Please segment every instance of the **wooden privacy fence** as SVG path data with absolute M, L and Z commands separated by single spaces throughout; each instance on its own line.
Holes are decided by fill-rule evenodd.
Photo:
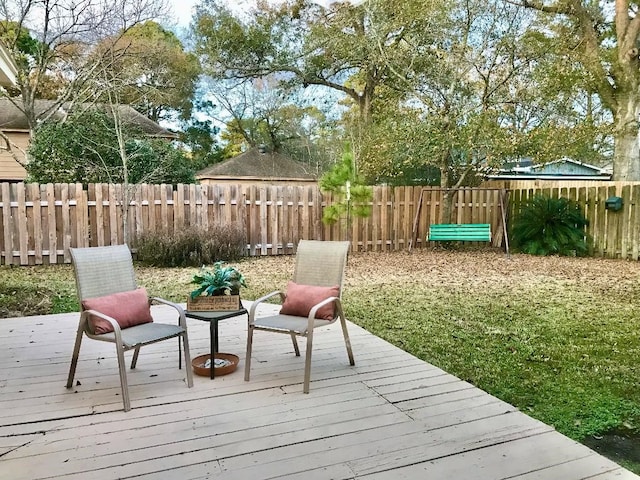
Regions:
M 178 185 L 175 189 L 170 185 L 138 185 L 129 193 L 127 225 L 123 225 L 123 189 L 122 185 L 92 184 L 85 188 L 80 184 L 47 184 L 1 183 L 0 188 L 0 263 L 26 265 L 70 262 L 69 248 L 120 244 L 124 242 L 124 228 L 128 233 L 129 243 L 135 248 L 136 239 L 145 232 L 173 234 L 191 226 L 207 227 L 214 224 L 241 223 L 246 230 L 247 254 L 251 256 L 293 254 L 299 239 L 343 240 L 350 237 L 353 251 L 389 251 L 407 248 L 411 240 L 416 211 L 422 187 L 374 187 L 370 217 L 353 220 L 348 236 L 344 222 L 331 226 L 322 224 L 322 209 L 333 202 L 331 195 L 322 194 L 316 186 L 222 185 Z M 459 192 L 453 205 L 453 220 L 462 223 L 491 223 L 497 230 L 499 223 L 498 194 L 467 189 Z M 440 223 L 442 191 L 426 191 L 420 212 L 415 248 L 427 246 L 425 238 L 429 223 Z
M 123 244 L 125 227 L 134 249 L 137 236 L 147 232 L 162 232 L 170 235 L 196 225 L 205 228 L 214 224 L 241 223 L 246 230 L 247 254 L 252 256 L 291 254 L 300 239 L 342 240 L 350 237 L 353 251 L 394 251 L 408 248 L 416 227 L 415 249 L 431 245 L 425 239 L 429 224 L 442 222 L 442 190 L 438 188 L 377 186 L 373 188 L 370 217 L 353 220 L 348 236 L 344 222 L 329 227 L 321 222 L 323 208 L 333 202 L 333 197 L 320 192 L 317 186 L 221 185 L 178 185 L 175 189 L 168 185 L 138 185 L 131 193 L 128 204 L 127 226 L 123 225 L 123 189 L 121 185 L 92 184 L 85 188 L 79 184 L 47 184 L 1 183 L 0 188 L 0 263 L 26 265 L 70 262 L 69 247 Z M 586 231 L 591 241 L 592 252 L 596 256 L 639 259 L 640 240 L 640 183 L 601 182 L 596 184 L 523 182 L 491 183 L 482 186 L 489 189 L 461 189 L 454 198 L 452 220 L 456 223 L 491 223 L 494 238 L 500 229 L 499 188 L 510 188 L 509 215 L 517 214 L 530 197 L 537 193 L 562 196 L 578 201 L 590 223 Z M 613 195 L 623 197 L 623 209 L 617 213 L 605 209 L 605 200 Z M 416 213 L 421 191 L 424 196 L 418 217 Z
M 486 186 L 511 189 L 510 213 L 512 217 L 517 214 L 530 198 L 538 194 L 542 194 L 554 197 L 562 197 L 577 201 L 589 223 L 585 230 L 589 243 L 590 254 L 594 256 L 638 260 L 640 255 L 640 182 L 571 182 L 541 181 L 530 181 L 487 182 Z M 607 199 L 616 196 L 622 198 L 623 206 L 619 211 L 608 210 L 605 204 Z

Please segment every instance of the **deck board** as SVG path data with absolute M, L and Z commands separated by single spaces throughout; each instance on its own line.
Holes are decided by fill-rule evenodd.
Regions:
M 195 375 L 193 389 L 185 386 L 184 372 L 177 369 L 177 350 L 175 342 L 164 342 L 143 348 L 136 370 L 128 372 L 132 410 L 123 413 L 113 345 L 84 339 L 73 389 L 64 388 L 78 319 L 76 313 L 0 320 L 0 360 L 5 368 L 0 371 L 0 479 L 111 479 L 122 478 L 199 480 L 206 479 L 380 479 L 451 478 L 544 480 L 549 479 L 630 479 L 639 477 L 470 384 L 416 358 L 356 326 L 348 325 L 357 365 L 349 366 L 340 330 L 337 325 L 315 334 L 310 395 L 302 393 L 304 358 L 295 356 L 288 336 L 256 332 L 250 383 L 243 380 L 246 316 L 227 320 L 220 323 L 220 349 L 240 355 L 238 372 L 212 380 Z M 207 352 L 209 343 L 207 323 L 189 319 L 191 357 Z M 172 321 L 170 308 L 155 306 L 153 311 L 162 321 Z

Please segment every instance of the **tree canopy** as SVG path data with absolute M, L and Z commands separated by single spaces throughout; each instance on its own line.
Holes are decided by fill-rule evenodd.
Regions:
M 197 83 L 200 73 L 200 66 L 197 58 L 194 54 L 186 52 L 180 40 L 171 32 L 164 29 L 156 21 L 147 21 L 135 25 L 125 31 L 119 32 L 116 38 L 110 37 L 97 46 L 97 51 L 104 49 L 114 49 L 113 58 L 109 62 L 108 69 L 112 71 L 114 78 L 118 78 L 122 89 L 119 99 L 156 122 L 177 116 L 186 120 L 191 116 Z M 97 77 L 96 82 L 99 89 L 102 79 Z
M 106 39 L 110 39 L 109 45 L 113 46 L 129 29 L 148 20 L 161 16 L 167 7 L 164 0 L 149 2 L 145 0 L 116 0 L 106 3 L 99 0 L 61 0 L 54 2 L 38 0 L 0 0 L 0 42 L 18 62 L 17 88 L 20 98 L 19 106 L 23 111 L 33 132 L 39 122 L 45 121 L 57 112 L 61 105 L 67 102 L 85 101 L 90 92 L 86 90 L 101 65 L 112 64 L 117 56 L 126 52 L 112 48 L 104 48 Z M 44 111 L 36 110 L 34 101 L 43 95 L 55 101 Z M 104 47 L 99 49 L 94 48 L 100 44 Z
M 233 157 L 248 149 L 261 146 L 271 151 L 278 151 L 295 160 L 303 162 L 316 171 L 324 170 L 326 159 L 339 155 L 340 141 L 335 141 L 338 129 L 335 121 L 331 119 L 317 106 L 302 95 L 299 89 L 283 88 L 270 77 L 259 81 L 246 81 L 228 86 L 223 82 L 219 82 L 215 89 L 208 90 L 218 105 L 218 118 L 225 126 L 220 138 L 227 143 L 224 149 L 226 157 Z
M 640 108 L 640 26 L 634 1 L 615 0 L 614 4 L 551 0 L 429 0 L 336 2 L 325 8 L 309 0 L 257 1 L 250 11 L 232 8 L 223 0 L 200 0 L 192 24 L 192 53 L 186 50 L 178 38 L 154 20 L 163 14 L 166 3 L 141 0 L 115 0 L 111 6 L 97 0 L 47 2 L 0 0 L 0 42 L 11 51 L 19 66 L 18 89 L 31 129 L 54 114 L 64 101 L 127 102 L 153 120 L 181 117 L 194 143 L 193 155 L 210 162 L 239 149 L 262 143 L 319 166 L 338 159 L 343 141 L 350 143 L 358 170 L 369 182 L 395 182 L 400 178 L 452 187 L 473 184 L 487 172 L 526 157 L 541 163 L 565 157 L 603 166 L 612 158 L 616 180 L 640 180 L 640 147 L 638 143 Z M 194 102 L 213 101 L 227 113 L 214 121 L 227 127 L 221 134 L 228 145 L 224 152 L 210 142 L 213 117 L 190 120 Z M 32 103 L 38 96 L 54 99 L 51 109 L 36 113 Z M 200 71 L 212 79 L 206 92 L 196 92 Z
M 541 18 L 533 11 L 504 1 L 456 0 L 452 2 L 410 0 L 393 5 L 381 0 L 368 0 L 360 4 L 335 3 L 326 9 L 306 1 L 289 1 L 275 5 L 260 1 L 250 15 L 235 12 L 217 0 L 205 0 L 198 9 L 193 26 L 196 48 L 206 73 L 215 79 L 236 80 L 277 78 L 281 88 L 320 86 L 343 94 L 341 121 L 361 171 L 372 183 L 409 175 L 431 182 L 436 177 L 444 187 L 473 184 L 478 175 L 499 167 L 503 162 L 526 157 L 542 162 L 567 156 L 602 164 L 608 152 L 606 117 L 592 97 L 588 81 L 579 80 L 582 69 L 564 69 L 562 75 L 556 75 L 559 59 L 557 52 L 549 53 L 551 39 L 540 34 Z M 238 133 L 242 126 L 238 121 L 232 126 Z
M 549 49 L 558 59 L 555 72 L 549 72 L 550 76 L 565 77 L 572 76 L 589 96 L 596 96 L 598 102 L 611 114 L 614 144 L 613 163 L 613 179 L 618 180 L 640 181 L 640 146 L 638 142 L 640 106 L 640 19 L 637 2 L 626 0 L 616 0 L 612 2 L 597 2 L 520 0 L 515 3 L 538 14 L 538 25 L 532 29 L 538 37 L 544 39 Z M 588 118 L 591 112 L 587 110 L 584 115 Z M 565 91 L 570 86 L 564 85 Z
M 136 182 L 143 181 L 184 181 L 193 178 L 193 167 L 201 164 L 186 157 L 164 142 L 152 142 L 122 129 L 123 125 L 117 114 L 122 103 L 130 105 L 153 121 L 168 119 L 189 123 L 193 107 L 200 68 L 197 57 L 186 51 L 178 38 L 155 21 L 166 14 L 166 1 L 118 0 L 108 3 L 97 0 L 61 0 L 57 2 L 0 0 L 0 43 L 10 52 L 18 67 L 17 87 L 1 91 L 27 118 L 32 137 L 41 136 L 26 154 L 42 155 L 48 141 L 57 149 L 52 160 L 42 156 L 28 161 L 31 178 L 46 178 L 50 181 L 107 181 L 111 179 Z M 210 123 L 195 121 L 183 139 L 188 144 L 200 134 L 199 144 L 191 150 L 206 165 L 215 149 Z M 75 115 L 61 118 L 60 112 L 76 111 L 90 104 L 103 111 L 110 111 L 113 122 L 106 126 L 98 117 Z M 73 132 L 86 140 L 88 150 L 94 149 L 93 156 L 72 141 L 67 147 L 58 137 Z M 23 163 L 9 137 L 0 128 L 0 136 L 16 160 Z M 36 99 L 50 99 L 46 109 L 36 108 Z M 81 119 L 97 122 L 89 126 L 80 125 Z M 175 174 L 164 171 L 169 163 Z M 47 122 L 56 115 L 58 124 Z M 54 171 L 61 175 L 59 180 L 52 176 Z M 116 152 L 121 157 L 119 161 L 113 156 Z M 210 142 L 201 136 L 209 134 Z M 85 167 L 78 166 L 86 159 Z M 72 154 L 81 155 L 74 160 Z

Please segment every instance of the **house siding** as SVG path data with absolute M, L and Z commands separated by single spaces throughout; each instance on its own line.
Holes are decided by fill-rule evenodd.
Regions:
M 0 150 L 0 181 L 22 181 L 26 179 L 27 175 L 26 171 L 14 158 L 11 153 L 4 150 Z M 22 132 L 5 132 L 9 139 L 21 149 L 26 151 L 29 145 L 29 134 Z M 22 160 L 26 162 L 26 158 L 21 152 L 14 149 L 18 157 Z
M 10 56 L 8 52 L 0 45 L 0 85 L 5 86 L 11 86 L 16 84 L 17 69 Z

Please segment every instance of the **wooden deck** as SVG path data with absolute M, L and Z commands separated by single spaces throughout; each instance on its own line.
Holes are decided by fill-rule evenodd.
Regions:
M 177 347 L 172 341 L 143 348 L 136 370 L 129 372 L 132 411 L 123 413 L 113 345 L 84 339 L 74 389 L 64 389 L 77 323 L 77 314 L 58 315 L 0 320 L 0 479 L 28 480 L 56 478 L 73 479 L 274 479 L 517 479 L 638 479 L 632 473 L 480 390 L 408 354 L 356 326 L 349 325 L 357 366 L 349 367 L 338 325 L 316 333 L 310 395 L 302 394 L 303 357 L 294 357 L 288 336 L 256 332 L 251 382 L 244 382 L 242 373 L 246 330 L 246 316 L 220 322 L 220 351 L 237 353 L 241 358 L 239 370 L 216 380 L 195 376 L 193 389 L 186 388 L 182 371 L 177 370 Z M 191 356 L 208 352 L 208 324 L 189 319 Z M 166 307 L 154 307 L 156 315 L 167 316 Z

